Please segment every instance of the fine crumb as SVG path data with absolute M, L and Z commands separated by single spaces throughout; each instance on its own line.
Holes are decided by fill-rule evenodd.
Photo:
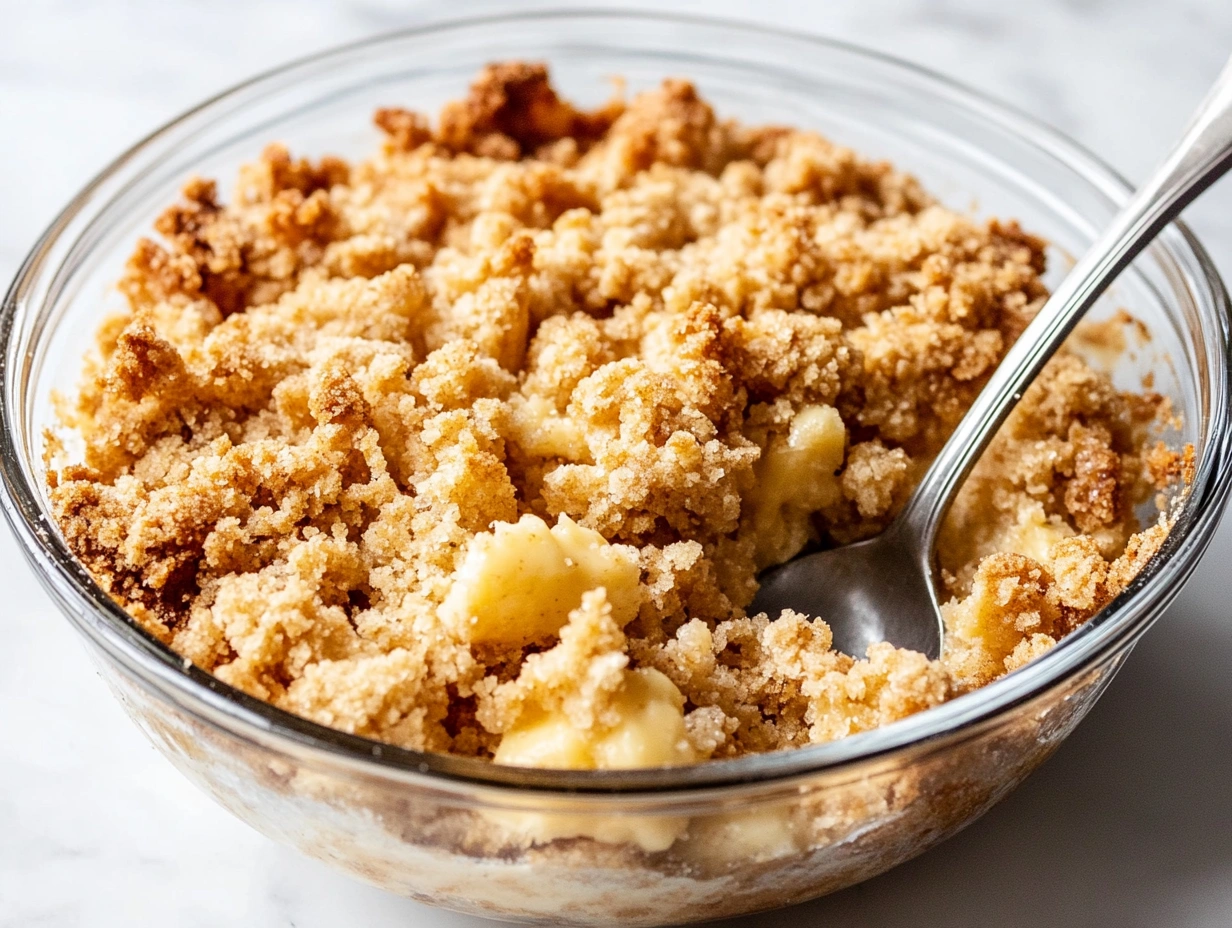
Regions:
M 129 310 L 103 322 L 78 395 L 63 416 L 85 443 L 82 460 L 47 473 L 56 518 L 71 548 L 113 599 L 185 659 L 250 694 L 325 725 L 394 744 L 523 764 L 614 767 L 684 763 L 828 741 L 887 724 L 985 684 L 1039 656 L 1124 590 L 1166 538 L 1167 519 L 1140 532 L 1134 511 L 1146 499 L 1192 476 L 1193 457 L 1147 439 L 1168 406 L 1159 396 L 1123 393 L 1076 353 L 1060 352 L 1026 394 L 954 503 L 938 552 L 949 587 L 947 651 L 938 662 L 882 642 L 858 660 L 834 651 L 826 617 L 747 615 L 760 570 L 810 546 L 849 543 L 884 529 L 1011 344 L 1044 301 L 1044 243 L 1010 222 L 981 223 L 935 203 L 910 176 L 805 131 L 724 121 L 685 80 L 585 111 L 560 98 L 539 63 L 493 64 L 437 120 L 397 107 L 375 113 L 385 143 L 369 161 L 304 160 L 273 144 L 242 171 L 228 203 L 213 181 L 194 177 L 133 252 L 119 284 Z M 1125 342 L 1119 328 L 1086 329 L 1087 347 Z M 49 435 L 48 460 L 64 451 Z

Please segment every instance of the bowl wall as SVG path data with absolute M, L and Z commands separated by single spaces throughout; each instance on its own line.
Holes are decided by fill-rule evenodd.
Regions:
M 159 750 L 194 783 L 259 832 L 389 892 L 475 915 L 551 925 L 642 926 L 683 923 L 727 917 L 798 903 L 869 879 L 937 844 L 980 816 L 1013 789 L 1060 745 L 1094 704 L 1123 660 L 1120 653 L 974 730 L 852 768 L 671 798 L 667 803 L 635 795 L 611 797 L 530 794 L 434 784 L 428 777 L 394 777 L 330 763 L 319 755 L 291 750 L 277 740 L 240 735 L 179 706 L 173 696 L 126 672 L 119 664 L 93 649 L 99 671 L 120 703 Z M 526 846 L 525 833 L 562 836 L 549 844 Z

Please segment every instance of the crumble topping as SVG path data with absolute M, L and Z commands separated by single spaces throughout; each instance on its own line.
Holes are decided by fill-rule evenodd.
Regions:
M 946 650 L 939 662 L 880 643 L 859 660 L 834 651 L 825 617 L 747 615 L 759 569 L 790 559 L 807 544 L 838 545 L 871 536 L 887 525 L 1005 351 L 1044 301 L 1044 244 L 1009 222 L 980 223 L 935 203 L 910 176 L 804 131 L 723 121 L 684 80 L 585 112 L 559 99 L 539 64 L 494 64 L 435 123 L 401 108 L 376 113 L 385 144 L 369 161 L 299 160 L 275 144 L 244 169 L 227 205 L 213 182 L 194 178 L 135 251 L 120 283 L 129 311 L 105 322 L 65 422 L 85 441 L 82 461 L 48 469 L 55 514 L 68 543 L 101 585 L 149 631 L 224 682 L 322 724 L 396 744 L 529 765 L 598 768 L 675 764 L 822 742 L 889 723 L 993 680 L 1043 653 L 1123 590 L 1164 540 L 1167 520 L 1139 531 L 1134 506 L 1185 475 L 1193 460 L 1146 439 L 1167 404 L 1156 395 L 1123 393 L 1076 354 L 1061 352 L 1029 390 L 955 501 L 938 548 L 949 591 Z M 613 837 L 666 848 L 680 828 L 666 820 L 657 833 Z

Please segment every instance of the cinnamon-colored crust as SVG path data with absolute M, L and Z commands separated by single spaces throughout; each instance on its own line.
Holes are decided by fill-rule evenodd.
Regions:
M 1043 301 L 1044 244 L 1011 223 L 981 223 L 937 205 L 912 178 L 807 132 L 723 122 L 684 80 L 585 112 L 557 98 L 541 64 L 494 64 L 435 123 L 401 108 L 375 114 L 386 143 L 370 161 L 296 160 L 275 144 L 244 170 L 228 205 L 209 181 L 194 179 L 135 250 L 120 285 L 130 311 L 104 324 L 68 423 L 84 440 L 83 460 L 48 473 L 57 521 L 73 550 L 112 597 L 179 653 L 244 691 L 325 724 L 401 745 L 489 757 L 528 704 L 561 706 L 579 726 L 599 725 L 623 669 L 657 668 L 681 690 L 694 757 L 728 756 L 838 738 L 920 711 L 1023 665 L 1094 614 L 1135 576 L 1166 536 L 1166 521 L 1136 534 L 1135 504 L 1184 476 L 1186 458 L 1145 438 L 1161 401 L 1120 392 L 1075 354 L 1059 354 L 1027 394 L 955 504 L 939 552 L 952 590 L 947 651 L 941 662 L 879 644 L 862 661 L 831 651 L 827 625 L 798 615 L 747 616 L 760 550 L 788 557 L 804 543 L 839 544 L 884 528 L 1005 351 Z M 511 650 L 476 644 L 442 619 L 442 606 L 474 537 L 530 513 L 552 524 L 563 515 L 636 552 L 640 571 L 637 617 L 621 628 L 601 595 L 584 599 L 560 635 Z M 814 506 L 754 518 L 763 458 L 782 445 L 802 409 L 836 409 L 847 431 L 833 491 Z

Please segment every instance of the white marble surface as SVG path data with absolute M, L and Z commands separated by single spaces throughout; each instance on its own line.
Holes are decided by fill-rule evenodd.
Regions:
M 990 815 L 947 844 L 877 880 L 801 908 L 741 923 L 866 926 L 1223 926 L 1232 925 L 1232 601 L 1226 564 L 1232 560 L 1231 521 L 1180 600 L 1144 641 L 1099 707 L 1052 761 Z M 189 785 L 146 743 L 95 677 L 69 628 L 38 589 L 5 529 L 0 531 L 0 926 L 316 926 L 481 925 L 477 920 L 432 910 L 350 881 L 253 833 Z M 209 2 L 0 0 L 0 277 L 6 282 L 44 224 L 87 178 L 129 143 L 196 100 L 278 61 L 448 11 L 448 5 L 375 0 L 342 5 L 313 0 L 214 0 Z M 978 85 L 1072 134 L 1133 178 L 1144 176 L 1232 48 L 1232 4 L 1225 0 L 1043 0 L 1020 5 L 983 0 L 869 0 L 709 2 L 672 5 L 827 33 L 898 54 Z M 1225 181 L 1192 210 L 1190 218 L 1227 275 L 1232 275 L 1232 183 Z

